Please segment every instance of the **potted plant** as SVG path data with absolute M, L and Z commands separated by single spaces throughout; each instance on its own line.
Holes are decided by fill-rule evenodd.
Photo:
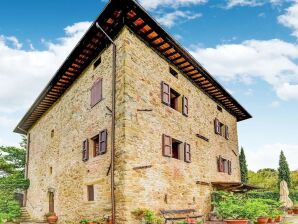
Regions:
M 55 212 L 50 212 L 45 215 L 49 224 L 55 224 L 57 222 L 58 218 L 58 217 Z
M 136 219 L 141 221 L 142 223 L 151 224 L 161 224 L 165 221 L 162 218 L 155 215 L 154 211 L 151 210 L 146 208 L 144 209 L 140 209 L 140 208 L 133 211 L 132 212 Z
M 293 214 L 296 214 L 294 215 L 298 214 L 298 204 L 296 204 L 293 208 Z

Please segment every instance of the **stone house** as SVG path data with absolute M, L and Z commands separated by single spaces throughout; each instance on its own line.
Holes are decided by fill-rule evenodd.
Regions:
M 207 214 L 210 210 L 211 191 L 221 184 L 231 185 L 240 184 L 240 176 L 238 152 L 237 123 L 252 116 L 182 47 L 137 3 L 132 0 L 109 1 L 105 8 L 42 92 L 16 128 L 15 132 L 28 135 L 26 174 L 30 181 L 30 186 L 25 195 L 24 205 L 33 220 L 42 220 L 47 211 L 56 212 L 59 218 L 59 223 L 78 223 L 79 219 L 115 214 L 116 223 L 137 223 L 131 213 L 136 208 L 150 208 L 156 211 L 165 210 L 194 209 L 200 213 Z

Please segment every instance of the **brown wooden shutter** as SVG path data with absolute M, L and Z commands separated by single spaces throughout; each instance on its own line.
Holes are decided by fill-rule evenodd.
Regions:
M 228 174 L 231 175 L 232 173 L 232 163 L 229 159 L 228 164 Z
M 97 81 L 93 84 L 93 85 L 91 89 L 91 107 L 95 106 L 96 104 L 102 100 L 102 79 L 101 79 Z
M 89 159 L 89 142 L 87 138 L 83 143 L 82 160 L 84 161 L 88 161 Z
M 105 154 L 107 151 L 107 129 L 106 129 L 102 131 L 101 131 L 99 135 L 99 153 L 101 154 Z
M 218 162 L 218 172 L 224 172 L 224 161 L 222 157 L 220 155 L 218 158 L 217 164 Z
M 188 104 L 189 106 L 188 98 L 184 96 L 183 95 L 183 100 L 182 101 L 183 107 L 182 111 L 183 115 L 188 116 L 189 108 Z
M 225 137 L 228 141 L 230 137 L 229 132 L 229 127 L 227 126 L 225 126 Z
M 163 135 L 162 146 L 163 152 L 163 156 L 168 157 L 172 157 L 172 139 L 171 137 L 164 134 Z
M 166 104 L 166 105 L 170 105 L 170 86 L 164 82 L 162 82 L 162 102 Z
M 220 132 L 220 123 L 218 119 L 217 118 L 214 120 L 214 124 L 215 132 L 216 134 L 220 134 L 221 130 Z
M 190 144 L 185 143 L 184 146 L 184 156 L 185 162 L 190 163 L 191 163 L 191 151 Z
M 87 188 L 88 201 L 94 201 L 94 185 L 88 185 Z

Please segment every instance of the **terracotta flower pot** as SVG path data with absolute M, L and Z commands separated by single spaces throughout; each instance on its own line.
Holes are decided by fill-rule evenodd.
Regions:
M 296 214 L 298 214 L 298 207 L 294 207 L 293 209 L 293 213 Z
M 58 218 L 59 217 L 55 215 L 51 215 L 47 217 L 47 220 L 49 224 L 55 224 L 57 222 Z
M 268 223 L 274 223 L 274 222 L 273 218 L 269 218 L 268 221 Z
M 289 209 L 288 212 L 289 215 L 292 215 L 293 214 L 293 210 L 291 209 Z
M 223 221 L 226 222 L 228 224 L 248 224 L 249 220 L 243 219 L 234 219 L 236 220 L 231 219 L 227 219 Z
M 269 219 L 269 218 L 264 217 L 261 217 L 257 218 L 257 220 L 258 224 L 267 224 Z
M 279 216 L 275 218 L 275 222 L 277 222 L 278 223 L 282 221 L 282 218 L 283 217 Z

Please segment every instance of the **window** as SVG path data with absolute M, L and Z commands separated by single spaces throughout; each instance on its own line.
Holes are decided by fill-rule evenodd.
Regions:
M 93 157 L 95 157 L 99 155 L 100 155 L 99 150 L 99 135 L 94 136 L 92 139 L 91 139 L 93 143 Z
M 82 160 L 85 162 L 89 160 L 89 143 L 88 139 L 87 139 L 83 141 L 83 145 L 82 156 Z
M 91 89 L 91 107 L 93 107 L 99 102 L 102 100 L 102 79 L 98 80 L 93 84 L 93 85 Z
M 94 185 L 88 185 L 87 188 L 87 197 L 88 201 L 94 201 Z
M 183 115 L 188 116 L 189 108 L 189 102 L 187 97 L 183 96 L 182 96 L 176 91 L 169 86 L 169 85 L 164 82 L 162 82 L 162 102 L 168 106 L 182 113 Z
M 101 64 L 101 57 L 99 57 L 95 62 L 93 65 L 93 69 L 96 69 L 96 67 L 99 67 L 97 66 Z
M 169 67 L 169 71 L 171 75 L 172 74 L 175 78 L 178 78 L 178 72 L 171 67 Z
M 107 150 L 107 129 L 100 131 L 98 135 L 97 135 L 92 138 L 93 144 L 93 156 L 95 157 L 99 155 L 105 154 Z
M 221 112 L 223 112 L 222 106 L 221 108 L 218 104 L 217 106 L 217 110 Z
M 190 163 L 191 161 L 191 152 L 190 145 L 186 143 L 183 144 L 181 141 L 175 139 L 170 137 L 170 136 L 164 134 L 163 136 L 162 143 L 163 156 L 172 158 L 180 160 L 184 160 L 185 162 Z
M 228 173 L 230 176 L 232 173 L 232 162 L 229 160 L 225 159 L 220 156 L 217 159 L 218 168 L 218 172 Z
M 54 136 L 54 130 L 55 129 L 51 130 L 51 138 L 55 137 Z
M 224 137 L 228 140 L 230 139 L 229 131 L 229 127 L 226 125 L 225 125 L 222 123 L 217 119 L 214 120 L 214 125 L 215 133 Z
M 170 91 L 170 107 L 178 111 L 179 111 L 180 107 L 179 109 L 179 104 L 180 94 L 175 91 L 172 88 Z

